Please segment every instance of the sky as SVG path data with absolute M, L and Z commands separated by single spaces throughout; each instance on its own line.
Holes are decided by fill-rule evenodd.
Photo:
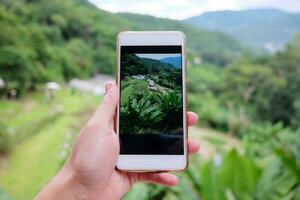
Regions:
M 160 60 L 166 57 L 179 57 L 182 55 L 180 54 L 135 54 L 138 56 L 142 58 L 149 58 L 153 59 Z
M 300 0 L 88 0 L 93 3 L 100 8 L 112 12 L 131 12 L 135 13 L 152 15 L 158 17 L 168 18 L 175 19 L 183 19 L 201 14 L 201 13 L 209 11 L 226 10 L 238 10 L 262 8 L 275 8 L 284 10 L 290 12 L 300 12 Z

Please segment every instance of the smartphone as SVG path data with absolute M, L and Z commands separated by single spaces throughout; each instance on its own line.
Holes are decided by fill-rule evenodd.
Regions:
M 117 164 L 117 169 L 128 171 L 183 171 L 187 166 L 188 161 L 187 152 L 186 94 L 186 71 L 185 36 L 182 32 L 172 31 L 145 32 L 141 31 L 136 32 L 132 31 L 128 31 L 119 33 L 117 39 L 117 82 L 119 89 L 119 103 L 117 112 L 116 127 L 116 131 L 120 139 L 120 153 Z

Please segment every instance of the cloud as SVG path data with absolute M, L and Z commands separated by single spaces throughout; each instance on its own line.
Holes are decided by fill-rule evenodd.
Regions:
M 113 12 L 130 12 L 142 14 L 147 14 L 155 16 L 176 19 L 182 19 L 193 16 L 198 15 L 204 12 L 210 11 L 223 10 L 236 10 L 256 8 L 275 8 L 282 9 L 287 11 L 294 12 L 300 11 L 300 1 L 298 0 L 234 0 L 228 0 L 224 1 L 218 0 L 149 0 L 106 0 L 89 0 L 100 8 Z

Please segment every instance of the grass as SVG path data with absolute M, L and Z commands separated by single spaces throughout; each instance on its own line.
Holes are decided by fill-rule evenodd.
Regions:
M 32 199 L 35 195 L 57 172 L 63 164 L 71 145 L 73 136 L 77 134 L 91 113 L 101 99 L 84 94 L 74 94 L 66 88 L 56 93 L 55 98 L 49 102 L 45 102 L 42 93 L 33 93 L 19 101 L 9 101 L 5 100 L 0 102 L 0 121 L 7 127 L 11 129 L 15 129 L 15 137 L 22 138 L 16 141 L 11 151 L 7 156 L 2 169 L 0 164 L 0 199 L 8 199 L 11 195 L 14 199 L 23 200 Z M 215 151 L 215 146 L 235 146 L 236 141 L 220 133 L 209 131 L 205 129 L 196 128 L 192 128 L 190 132 L 192 137 L 196 138 L 205 143 L 201 148 L 201 152 L 210 151 Z M 145 189 L 145 184 L 137 185 L 138 194 L 142 189 Z M 138 196 L 134 198 L 129 195 L 130 199 L 138 199 Z M 220 141 L 226 141 L 225 145 Z M 4 193 L 7 192 L 9 196 Z
M 217 137 L 205 136 L 204 135 L 203 139 L 210 142 L 211 144 L 218 145 L 222 145 L 226 143 L 223 139 Z
M 50 102 L 45 102 L 41 93 L 32 94 L 32 97 L 26 97 L 20 101 L 4 101 L 0 103 L 0 112 L 2 116 L 7 115 L 6 121 L 1 117 L 1 121 L 8 127 L 20 130 L 16 132 L 16 138 L 20 133 L 28 136 L 17 142 L 13 147 L 1 171 L 0 180 L 0 186 L 14 198 L 22 200 L 32 199 L 39 190 L 55 175 L 62 165 L 69 151 L 73 137 L 77 134 L 91 112 L 97 105 L 100 99 L 86 94 L 72 94 L 68 89 L 64 89 L 56 94 L 54 99 Z M 34 134 L 30 132 L 34 130 Z
M 239 151 L 241 150 L 241 141 L 228 134 L 210 129 L 209 128 L 199 127 L 190 127 L 189 130 L 189 136 L 194 139 L 198 140 L 200 143 L 201 148 L 200 152 L 201 158 L 205 159 L 209 159 L 213 158 L 216 154 L 222 154 L 227 151 L 231 149 L 235 149 Z
M 124 81 L 123 79 L 122 83 L 123 85 L 121 94 L 122 96 L 122 105 L 126 105 L 129 100 L 130 96 L 136 92 L 137 91 L 148 91 L 148 82 L 145 80 L 140 80 L 131 79 Z
M 32 199 L 34 196 L 40 189 L 58 170 L 61 166 L 62 160 L 60 156 L 60 151 L 62 150 L 65 139 L 65 133 L 73 120 L 72 117 L 61 117 L 55 124 L 46 126 L 41 131 L 31 138 L 18 146 L 9 158 L 9 163 L 6 170 L 1 178 L 1 183 L 4 189 L 11 194 L 17 199 Z

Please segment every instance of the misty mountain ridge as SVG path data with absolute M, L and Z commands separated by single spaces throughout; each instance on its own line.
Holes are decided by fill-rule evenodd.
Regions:
M 201 58 L 205 62 L 213 63 L 217 65 L 224 66 L 240 56 L 241 54 L 245 53 L 247 49 L 242 45 L 238 41 L 227 34 L 222 33 L 219 31 L 213 31 L 201 28 L 185 23 L 181 21 L 168 19 L 164 18 L 159 18 L 148 15 L 144 15 L 129 13 L 117 13 L 116 15 L 124 20 L 127 20 L 132 25 L 130 30 L 141 31 L 173 31 L 175 30 L 184 32 L 187 38 L 187 47 L 189 50 L 189 52 Z
M 160 61 L 166 63 L 170 64 L 176 68 L 181 68 L 182 63 L 181 62 L 181 56 L 177 56 L 179 57 L 166 57 L 162 59 L 160 59 Z
M 231 10 L 207 12 L 197 16 L 186 19 L 183 21 L 198 27 L 222 32 L 230 35 L 242 43 L 249 46 L 266 50 L 270 52 L 275 51 L 283 47 L 286 43 L 290 41 L 297 32 L 300 32 L 300 13 L 291 13 L 276 9 L 250 9 L 252 10 L 234 11 L 229 11 Z

